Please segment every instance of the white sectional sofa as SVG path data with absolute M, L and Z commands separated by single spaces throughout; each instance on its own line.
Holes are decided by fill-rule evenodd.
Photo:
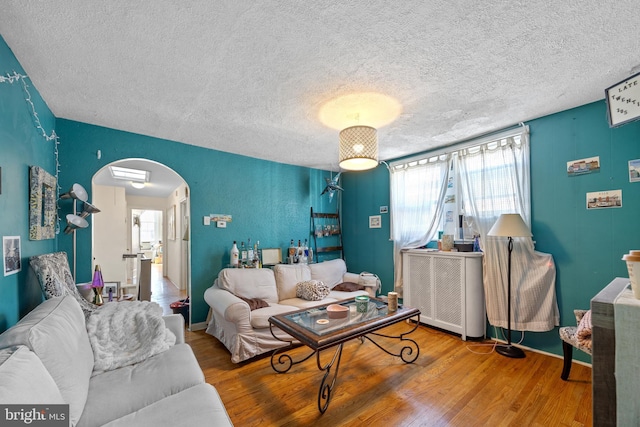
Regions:
M 345 299 L 353 298 L 357 295 L 367 295 L 374 296 L 380 285 L 376 275 L 348 273 L 343 259 L 337 259 L 315 264 L 278 264 L 272 269 L 236 269 L 230 268 L 221 270 L 213 286 L 205 291 L 204 298 L 211 308 L 209 322 L 206 332 L 214 336 L 227 347 L 231 354 L 232 362 L 237 363 L 286 345 L 271 334 L 268 320 L 271 316 Z M 331 289 L 329 295 L 320 300 L 305 300 L 296 296 L 297 284 L 311 280 L 321 281 Z M 266 302 L 268 306 L 251 310 L 250 304 L 257 299 Z M 277 335 L 290 338 L 279 330 L 273 330 Z M 341 288 L 361 289 L 348 291 L 336 290 Z M 253 300 L 248 302 L 242 299 Z
M 135 364 L 104 372 L 94 372 L 94 356 L 85 325 L 85 317 L 78 301 L 71 294 L 46 300 L 15 325 L 0 335 L 0 403 L 5 404 L 38 405 L 69 404 L 69 426 L 231 426 L 231 422 L 216 389 L 204 381 L 204 375 L 189 345 L 184 343 L 184 321 L 181 315 L 164 316 L 165 325 L 176 335 L 176 344 L 164 351 Z

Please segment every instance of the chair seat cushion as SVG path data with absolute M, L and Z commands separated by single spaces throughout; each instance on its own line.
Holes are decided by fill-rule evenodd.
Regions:
M 584 345 L 580 343 L 578 339 L 577 334 L 578 327 L 570 326 L 562 327 L 559 329 L 559 333 L 561 340 L 566 342 L 586 353 L 591 354 L 591 348 Z

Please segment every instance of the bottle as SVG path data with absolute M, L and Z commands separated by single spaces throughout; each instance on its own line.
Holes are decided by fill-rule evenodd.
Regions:
M 254 252 L 253 262 L 254 268 L 262 268 L 260 253 L 259 245 L 259 241 L 256 241 L 253 252 Z
M 247 260 L 247 250 L 244 242 L 245 241 L 241 242 L 240 255 L 240 262 L 242 265 L 246 264 Z
M 308 263 L 310 264 L 313 263 L 313 250 L 310 246 L 309 251 Z
M 294 262 L 297 263 L 301 262 L 303 254 L 302 243 L 301 245 L 301 240 L 298 241 L 298 246 L 296 247 L 296 251 L 295 258 Z
M 294 263 L 294 261 L 296 250 L 294 246 L 294 241 L 295 240 L 291 239 L 290 244 L 290 246 L 288 250 L 288 263 L 290 264 Z
M 233 267 L 237 267 L 239 262 L 239 251 L 237 246 L 236 241 L 234 241 L 232 246 L 230 260 L 231 258 L 231 264 Z
M 309 253 L 308 240 L 306 239 L 304 240 L 303 253 L 303 263 L 308 264 L 309 262 Z
M 248 264 L 252 264 L 254 259 L 254 249 L 252 245 L 251 244 L 251 239 L 249 238 L 247 242 L 247 262 Z

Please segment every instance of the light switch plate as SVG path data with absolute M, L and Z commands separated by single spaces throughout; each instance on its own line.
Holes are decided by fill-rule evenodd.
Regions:
M 210 224 L 211 219 L 210 216 L 204 216 L 203 219 L 203 223 L 205 226 L 209 226 Z

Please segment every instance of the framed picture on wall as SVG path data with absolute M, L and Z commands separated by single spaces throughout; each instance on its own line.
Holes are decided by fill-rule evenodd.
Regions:
M 610 127 L 617 127 L 640 118 L 640 72 L 610 87 L 605 90 L 605 97 L 607 104 L 609 123 Z
M 629 172 L 629 181 L 632 182 L 640 182 L 640 159 L 635 159 L 637 160 L 631 160 L 628 162 Z
M 15 274 L 21 271 L 21 257 L 20 236 L 3 236 L 3 254 L 4 276 Z
M 168 239 L 173 240 L 177 239 L 176 238 L 176 231 L 175 216 L 175 212 L 176 208 L 173 204 L 168 210 L 167 208 L 167 229 Z

